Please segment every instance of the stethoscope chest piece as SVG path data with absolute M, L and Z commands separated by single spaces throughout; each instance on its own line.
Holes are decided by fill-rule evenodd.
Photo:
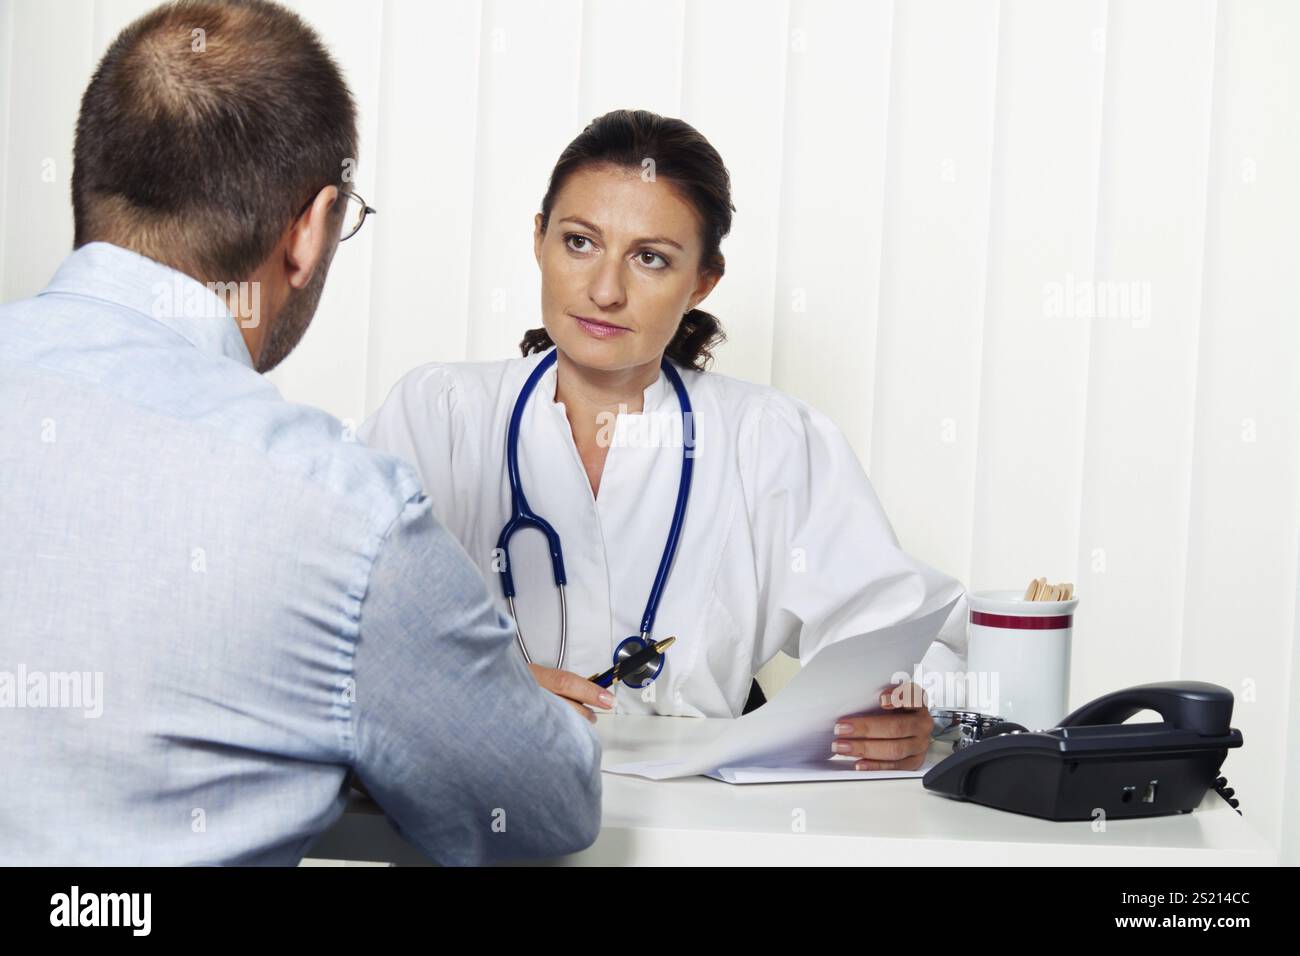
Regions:
M 622 682 L 630 687 L 639 689 L 647 686 L 659 677 L 663 669 L 665 658 L 664 653 L 658 653 L 652 661 L 631 672 L 621 675 Z M 628 659 L 646 648 L 649 643 L 648 637 L 633 635 L 620 642 L 613 655 L 613 664 L 616 665 Z

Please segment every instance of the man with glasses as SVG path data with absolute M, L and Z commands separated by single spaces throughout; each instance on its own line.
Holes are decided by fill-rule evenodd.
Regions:
M 72 187 L 76 246 L 41 294 L 0 308 L 0 761 L 0 864 L 296 863 L 341 812 L 352 772 L 407 837 L 437 861 L 452 864 L 563 854 L 590 844 L 600 823 L 599 744 L 584 720 L 532 679 L 472 562 L 433 517 L 412 469 L 345 439 L 341 424 L 321 411 L 285 402 L 261 375 L 288 356 L 311 322 L 334 251 L 374 212 L 346 182 L 356 155 L 356 110 L 340 72 L 313 32 L 288 10 L 260 0 L 186 1 L 149 12 L 117 36 L 85 90 L 77 126 Z

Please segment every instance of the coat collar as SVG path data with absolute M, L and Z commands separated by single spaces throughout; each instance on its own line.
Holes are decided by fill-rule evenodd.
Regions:
M 657 411 L 667 402 L 675 403 L 672 387 L 661 367 L 658 377 L 643 392 L 642 411 L 638 414 L 647 414 Z M 538 397 L 552 404 L 563 413 L 564 405 L 556 401 L 557 373 L 557 366 L 553 365 L 543 376 L 536 389 Z M 549 351 L 530 357 L 534 365 L 545 358 Z M 633 415 L 638 413 L 629 412 L 625 414 Z

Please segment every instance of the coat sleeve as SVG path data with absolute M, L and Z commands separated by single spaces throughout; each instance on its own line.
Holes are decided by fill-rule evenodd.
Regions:
M 739 443 L 740 465 L 746 506 L 755 544 L 755 570 L 759 593 L 755 664 L 765 663 L 781 650 L 805 663 L 822 648 L 841 639 L 927 614 L 960 597 L 964 590 L 957 580 L 908 555 L 901 547 L 872 486 L 845 437 L 829 419 L 797 399 L 775 392 L 742 428 Z M 965 658 L 964 600 L 959 600 L 922 664 L 950 668 Z
M 445 365 L 434 363 L 413 369 L 399 380 L 381 406 L 362 423 L 357 437 L 370 448 L 397 456 L 412 465 L 419 475 L 422 486 L 432 505 L 435 517 L 446 524 L 450 515 L 456 514 L 455 486 L 451 479 L 457 446 L 454 413 L 456 393 L 454 372 Z

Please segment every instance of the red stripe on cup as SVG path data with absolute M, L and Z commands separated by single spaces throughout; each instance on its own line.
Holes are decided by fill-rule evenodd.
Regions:
M 1072 626 L 1072 615 L 1066 615 L 1035 617 L 1028 617 L 994 614 L 971 610 L 970 623 L 991 627 L 1014 629 L 1060 629 Z

